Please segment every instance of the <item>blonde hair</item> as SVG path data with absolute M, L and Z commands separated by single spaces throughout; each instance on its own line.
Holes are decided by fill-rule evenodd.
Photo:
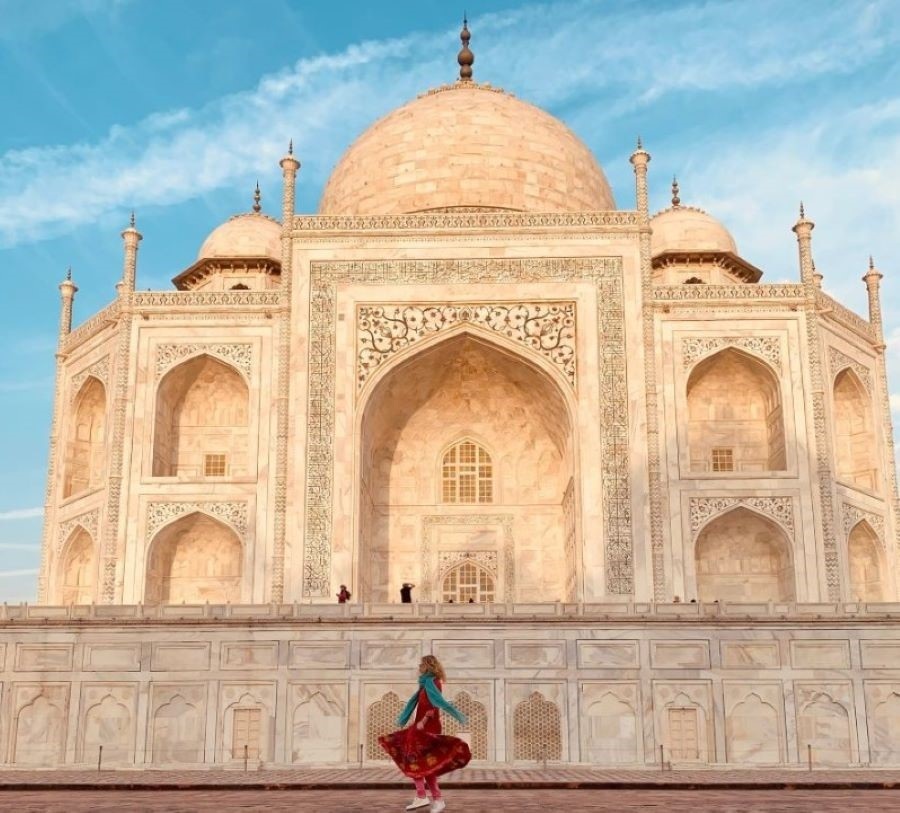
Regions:
M 421 664 L 425 667 L 425 671 L 430 674 L 436 679 L 443 681 L 446 680 L 446 674 L 443 667 L 438 659 L 432 655 L 426 655 L 422 657 Z

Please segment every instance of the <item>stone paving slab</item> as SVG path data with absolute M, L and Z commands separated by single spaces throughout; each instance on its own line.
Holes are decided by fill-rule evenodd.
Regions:
M 656 788 L 644 790 L 481 790 L 448 788 L 446 793 L 447 813 L 632 813 L 643 810 L 652 813 L 795 813 L 802 811 L 813 813 L 892 813 L 900 810 L 900 790 L 826 790 L 818 789 L 746 790 L 740 791 L 712 788 L 700 791 Z M 211 791 L 184 790 L 156 791 L 130 791 L 118 789 L 70 791 L 38 790 L 0 794 L 0 811 L 24 813 L 205 813 L 400 813 L 411 798 L 410 790 L 341 790 L 252 792 L 236 787 Z
M 900 788 L 900 770 L 892 769 L 723 769 L 654 771 L 645 769 L 602 770 L 589 768 L 549 766 L 545 769 L 470 768 L 444 776 L 442 786 L 472 789 L 638 789 L 642 788 L 699 789 L 777 789 L 806 787 L 821 789 L 870 789 Z M 216 790 L 225 789 L 345 789 L 388 790 L 408 787 L 408 780 L 391 767 L 342 768 L 328 769 L 262 770 L 243 771 L 227 769 L 163 770 L 65 770 L 57 771 L 11 770 L 0 772 L 0 794 L 32 789 L 168 789 Z

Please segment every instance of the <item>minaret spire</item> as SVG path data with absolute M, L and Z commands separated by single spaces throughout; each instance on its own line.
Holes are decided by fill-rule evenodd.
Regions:
M 810 220 L 806 218 L 805 209 L 801 201 L 799 218 L 792 228 L 797 237 L 799 257 L 801 282 L 812 287 L 816 285 L 815 270 L 812 256 L 811 239 L 811 234 L 815 224 Z
M 253 198 L 254 202 L 251 210 L 255 213 L 259 213 L 261 210 L 261 194 L 259 184 L 257 180 Z
M 134 292 L 136 283 L 138 243 L 143 239 L 141 233 L 137 230 L 134 211 L 132 210 L 128 225 L 121 234 L 124 246 L 123 267 L 122 278 L 116 287 L 120 295 Z
M 59 323 L 58 340 L 60 347 L 71 331 L 72 323 L 74 295 L 79 290 L 72 280 L 72 268 L 68 267 L 64 281 L 58 286 L 60 291 L 61 301 L 60 319 Z
M 679 188 L 679 184 L 676 176 L 673 176 L 672 185 L 672 200 L 671 198 L 672 207 L 676 207 L 680 206 Z
M 464 12 L 463 26 L 460 35 L 462 47 L 458 54 L 458 63 L 460 67 L 460 75 L 459 80 L 465 82 L 472 81 L 473 73 L 474 54 L 469 48 L 469 42 L 471 38 L 471 34 L 468 28 L 467 18 Z
M 880 294 L 880 283 L 883 275 L 876 267 L 872 257 L 870 254 L 867 272 L 862 278 L 865 284 L 867 289 L 869 312 L 869 320 L 878 335 L 879 340 L 883 340 L 883 329 L 882 312 Z

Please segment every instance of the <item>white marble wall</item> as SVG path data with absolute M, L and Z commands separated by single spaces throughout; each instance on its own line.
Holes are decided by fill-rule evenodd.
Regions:
M 341 764 L 381 759 L 374 737 L 392 727 L 398 709 L 414 688 L 417 659 L 429 652 L 443 659 L 449 675 L 446 693 L 465 708 L 471 723 L 450 728 L 469 741 L 481 761 L 503 763 L 565 762 L 603 766 L 658 764 L 661 744 L 666 762 L 740 765 L 805 764 L 811 744 L 814 762 L 825 765 L 900 765 L 900 623 L 890 619 L 898 605 L 703 606 L 702 605 L 509 605 L 502 607 L 312 605 L 142 608 L 8 608 L 0 620 L 0 764 L 13 767 L 95 765 L 102 745 L 105 765 L 203 767 L 243 765 L 245 743 L 251 766 Z

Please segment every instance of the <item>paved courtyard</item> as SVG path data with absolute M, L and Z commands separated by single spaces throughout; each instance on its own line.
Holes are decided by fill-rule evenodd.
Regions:
M 667 789 L 628 790 L 479 790 L 453 789 L 446 794 L 448 813 L 555 813 L 562 811 L 593 813 L 617 813 L 643 810 L 676 813 L 764 811 L 771 813 L 806 811 L 821 813 L 864 811 L 900 811 L 900 790 L 689 790 Z M 230 811 L 266 811 L 300 813 L 313 812 L 375 813 L 401 811 L 412 795 L 401 790 L 261 791 L 234 788 L 214 791 L 173 790 L 130 791 L 118 790 L 57 791 L 49 790 L 0 792 L 0 811 L 18 811 L 22 813 L 79 813 L 84 810 L 99 813 L 194 813 L 226 813 Z

